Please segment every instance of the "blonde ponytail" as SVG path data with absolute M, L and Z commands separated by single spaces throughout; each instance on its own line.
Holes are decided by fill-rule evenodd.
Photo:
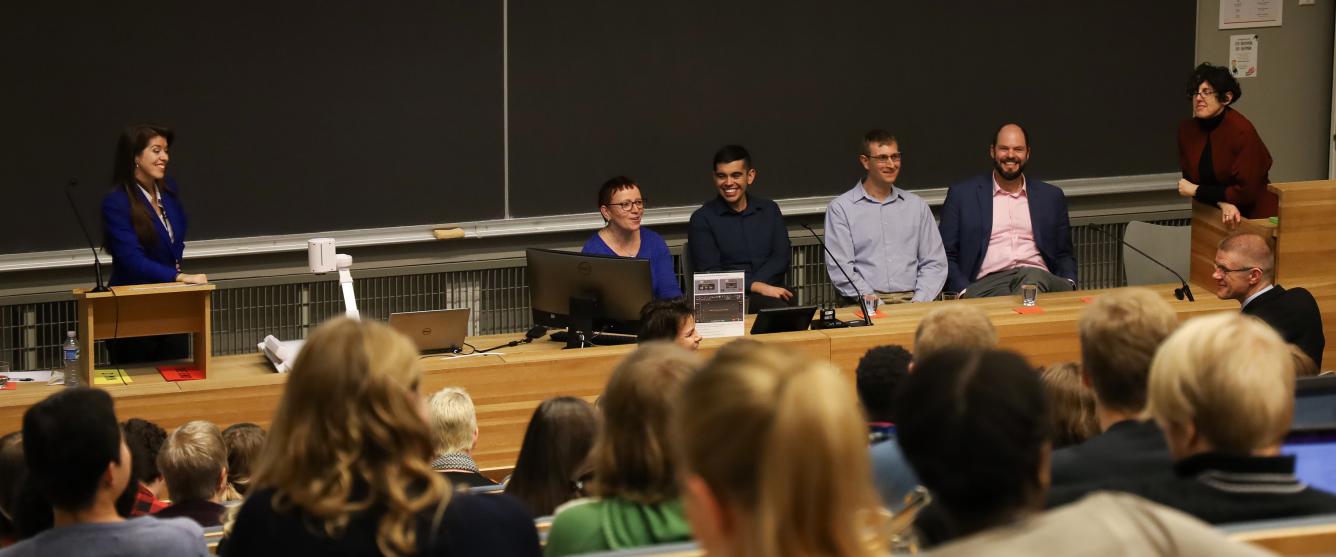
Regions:
M 747 522 L 740 527 L 738 545 L 748 555 L 784 556 L 817 555 L 856 557 L 886 553 L 885 518 L 870 481 L 865 425 L 850 382 L 829 364 L 810 362 L 798 354 L 752 342 L 734 346 L 730 345 L 685 385 L 674 421 L 674 439 L 688 473 L 701 477 L 724 506 L 732 509 Z

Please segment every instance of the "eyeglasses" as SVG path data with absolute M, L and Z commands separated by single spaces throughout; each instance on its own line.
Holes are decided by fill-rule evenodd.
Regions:
M 864 157 L 876 162 L 877 164 L 886 165 L 892 162 L 900 163 L 902 158 L 900 153 L 889 155 L 875 155 L 877 156 L 861 155 Z
M 1214 90 L 1206 89 L 1208 90 L 1195 91 L 1191 91 L 1188 93 L 1189 97 L 1194 99 L 1198 97 L 1205 98 L 1210 96 L 1214 96 L 1216 92 Z
M 1245 272 L 1250 271 L 1254 269 L 1260 269 L 1257 267 L 1251 267 L 1234 269 L 1230 269 L 1217 264 L 1218 265 L 1214 265 L 1214 270 L 1222 274 L 1225 274 L 1237 272 Z
M 635 209 L 643 209 L 645 205 L 644 199 L 638 199 L 636 200 L 631 200 L 618 203 L 603 205 L 606 207 L 616 207 L 625 212 L 630 212 L 634 206 Z

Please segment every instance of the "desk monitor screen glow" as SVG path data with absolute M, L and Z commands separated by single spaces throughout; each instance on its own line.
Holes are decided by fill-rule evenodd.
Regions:
M 1304 432 L 1292 432 L 1282 444 L 1281 454 L 1296 456 L 1296 474 L 1300 480 L 1316 488 L 1331 492 L 1336 492 L 1336 430 L 1329 429 Z
M 650 265 L 648 260 L 528 248 L 526 252 L 530 299 L 535 324 L 562 328 L 581 333 L 608 332 L 634 335 L 638 330 L 640 309 L 653 299 Z

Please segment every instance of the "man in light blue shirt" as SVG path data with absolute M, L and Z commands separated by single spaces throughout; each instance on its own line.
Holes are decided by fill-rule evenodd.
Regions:
M 825 240 L 830 251 L 826 264 L 829 275 L 837 291 L 850 303 L 856 303 L 859 293 L 869 302 L 932 301 L 941 290 L 947 278 L 947 261 L 941 237 L 929 207 L 919 196 L 894 186 L 901 166 L 901 155 L 896 138 L 882 130 L 872 130 L 865 135 L 860 161 L 867 172 L 866 177 L 847 192 L 832 200 L 827 209 L 825 224 Z M 853 282 L 848 281 L 834 261 L 839 261 Z

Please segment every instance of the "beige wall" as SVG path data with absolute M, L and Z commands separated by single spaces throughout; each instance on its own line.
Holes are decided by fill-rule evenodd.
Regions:
M 1259 34 L 1259 77 L 1240 79 L 1243 95 L 1236 108 L 1253 122 L 1272 154 L 1274 162 L 1270 175 L 1272 181 L 1277 182 L 1323 179 L 1327 177 L 1332 153 L 1333 67 L 1333 30 L 1336 26 L 1336 0 L 1316 0 L 1314 5 L 1299 6 L 1299 0 L 1283 0 L 1283 27 L 1219 30 L 1218 25 L 1220 0 L 1198 0 L 1196 58 L 1198 63 L 1207 61 L 1220 66 L 1228 63 L 1229 36 L 1233 34 Z M 1185 98 L 1183 105 L 1186 115 L 1190 106 Z

